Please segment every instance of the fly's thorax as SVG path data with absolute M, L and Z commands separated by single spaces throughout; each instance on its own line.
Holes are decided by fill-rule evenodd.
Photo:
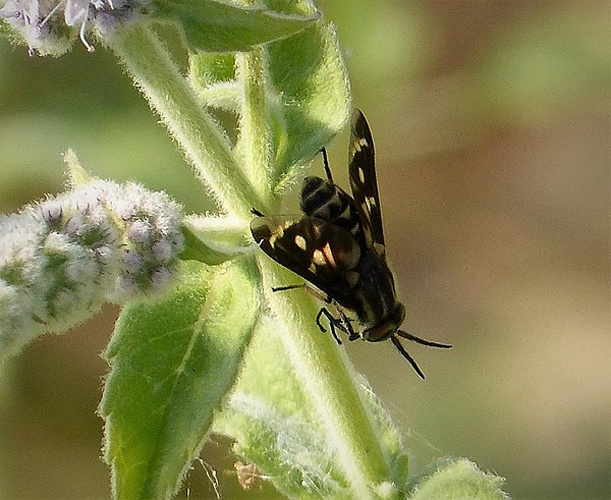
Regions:
M 361 323 L 366 329 L 373 328 L 385 322 L 389 319 L 398 316 L 396 310 L 398 302 L 396 296 L 393 276 L 385 260 L 378 253 L 371 251 L 366 251 L 361 257 L 359 264 L 355 270 L 359 275 L 359 282 L 354 291 L 355 310 Z
M 305 177 L 302 188 L 300 207 L 303 212 L 309 216 L 318 218 L 336 225 L 350 232 L 361 245 L 363 241 L 363 233 L 356 205 L 352 197 L 343 190 L 328 180 L 314 176 Z

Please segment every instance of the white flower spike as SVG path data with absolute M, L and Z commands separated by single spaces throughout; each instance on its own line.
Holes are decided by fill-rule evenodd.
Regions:
M 27 207 L 19 213 L 0 217 L 0 360 L 16 353 L 27 343 L 42 333 L 63 331 L 93 315 L 105 301 L 120 303 L 149 296 L 165 288 L 170 282 L 184 244 L 181 229 L 182 215 L 180 207 L 164 193 L 149 191 L 134 183 L 121 184 L 99 180 L 78 187 L 68 192 Z

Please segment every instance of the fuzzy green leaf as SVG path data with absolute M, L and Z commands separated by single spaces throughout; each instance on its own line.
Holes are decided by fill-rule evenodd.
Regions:
M 349 491 L 338 469 L 333 467 L 331 447 L 309 402 L 289 363 L 273 324 L 268 323 L 258 328 L 250 348 L 239 384 L 233 392 L 228 405 L 215 421 L 215 431 L 228 436 L 236 441 L 234 451 L 249 462 L 255 463 L 266 477 L 270 477 L 275 487 L 288 496 L 302 496 L 314 493 L 322 498 L 339 493 L 347 495 Z
M 271 43 L 261 51 L 259 72 L 249 69 L 258 65 L 245 65 L 242 74 L 235 74 L 235 58 L 227 55 L 199 54 L 192 56 L 190 64 L 191 83 L 204 104 L 241 114 L 249 114 L 254 118 L 242 121 L 236 148 L 239 164 L 256 169 L 256 165 L 265 165 L 270 172 L 263 179 L 276 192 L 292 182 L 299 171 L 324 145 L 343 128 L 351 112 L 351 98 L 348 79 L 334 28 L 330 23 L 320 22 L 289 38 Z M 272 148 L 271 162 L 267 157 L 268 151 L 253 151 L 252 137 L 265 137 L 267 146 Z M 252 179 L 257 178 L 254 172 L 248 175 Z M 258 94 L 255 89 L 258 85 L 261 89 Z
M 196 260 L 209 265 L 217 265 L 235 257 L 239 253 L 243 253 L 252 242 L 251 236 L 248 230 L 247 222 L 241 219 L 233 217 L 211 216 L 202 216 L 192 215 L 183 220 L 182 232 L 185 239 L 185 249 L 180 257 L 184 260 Z
M 237 84 L 235 70 L 235 55 L 231 53 L 209 53 L 199 52 L 190 56 L 189 73 L 189 80 L 192 87 L 204 106 L 209 106 L 231 112 L 237 113 L 239 109 L 241 90 Z
M 157 0 L 155 16 L 163 20 L 170 19 L 176 21 L 183 31 L 190 50 L 195 51 L 199 50 L 212 52 L 247 51 L 258 45 L 289 36 L 305 28 L 318 19 L 319 14 L 314 10 L 302 15 L 277 11 L 260 5 L 248 5 L 226 0 Z
M 189 465 L 198 454 L 208 434 L 213 411 L 234 383 L 244 350 L 250 338 L 257 315 L 258 305 L 252 284 L 255 272 L 247 260 L 209 267 L 197 263 L 188 263 L 183 266 L 180 285 L 164 299 L 157 302 L 134 305 L 124 310 L 117 324 L 115 333 L 105 354 L 112 366 L 99 412 L 106 421 L 105 431 L 106 437 L 105 458 L 112 467 L 114 498 L 123 499 L 149 498 L 166 498 L 175 493 Z
M 460 500 L 505 500 L 510 497 L 502 490 L 504 479 L 498 476 L 481 471 L 474 463 L 466 459 L 442 459 L 427 473 L 422 476 L 413 487 L 412 494 L 409 498 L 413 500 L 436 500 L 441 498 L 445 499 Z
M 271 106 L 271 126 L 276 148 L 275 167 L 270 180 L 274 188 L 283 187 L 294 180 L 295 170 L 309 160 L 344 127 L 352 111 L 352 102 L 347 73 L 333 24 L 320 22 L 293 37 L 269 45 L 269 79 L 274 95 L 269 99 Z
M 235 78 L 235 56 L 231 53 L 211 53 L 199 52 L 192 56 L 190 63 L 190 77 L 192 81 L 198 82 L 202 85 L 211 85 L 233 81 Z
M 327 414 L 320 414 L 286 352 L 282 337 L 291 333 L 285 331 L 269 317 L 258 327 L 250 347 L 240 379 L 226 407 L 215 419 L 215 431 L 229 436 L 235 440 L 234 451 L 259 468 L 282 493 L 290 497 L 349 498 L 354 496 L 353 481 L 344 474 L 345 468 L 329 434 L 328 422 L 323 422 Z M 367 485 L 371 493 L 380 498 L 394 498 L 406 489 L 408 460 L 401 444 L 398 431 L 364 379 L 351 370 L 351 375 L 358 380 L 356 401 L 349 398 L 350 384 L 346 385 L 346 405 L 355 404 L 365 406 L 369 421 L 354 432 L 373 433 L 380 446 L 384 464 L 375 464 L 386 470 L 385 480 Z M 329 343 L 333 352 L 337 349 L 333 338 L 320 332 L 312 320 L 312 331 L 305 331 L 302 335 L 313 335 L 313 342 Z M 352 425 L 359 425 L 359 414 L 362 410 L 354 408 L 349 414 L 353 416 Z M 344 354 L 339 351 L 344 363 L 350 366 Z

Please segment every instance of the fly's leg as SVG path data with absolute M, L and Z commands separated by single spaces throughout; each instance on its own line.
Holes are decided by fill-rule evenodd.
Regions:
M 315 298 L 323 301 L 327 304 L 332 304 L 340 316 L 336 318 L 326 307 L 322 307 L 319 311 L 316 317 L 316 323 L 321 332 L 326 333 L 327 329 L 321 324 L 321 318 L 324 316 L 328 321 L 330 329 L 332 335 L 339 345 L 343 344 L 337 334 L 338 329 L 345 333 L 348 337 L 349 342 L 361 338 L 351 325 L 351 321 L 346 315 L 334 302 L 330 296 L 325 296 L 318 290 L 310 286 L 306 283 L 302 284 L 295 284 L 276 287 L 271 288 L 273 292 L 284 291 L 303 288 Z
M 336 327 L 343 330 L 343 326 L 340 319 L 336 318 L 330 313 L 326 307 L 322 307 L 319 311 L 316 317 L 316 323 L 320 330 L 324 333 L 326 333 L 326 330 L 322 324 L 320 320 L 323 315 L 327 318 L 330 327 L 331 333 L 334 338 L 339 345 L 343 344 L 337 335 L 336 331 Z

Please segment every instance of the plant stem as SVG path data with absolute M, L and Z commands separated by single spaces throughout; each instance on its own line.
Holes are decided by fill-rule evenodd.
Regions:
M 204 110 L 167 51 L 155 34 L 146 27 L 139 26 L 118 31 L 115 35 L 104 40 L 118 55 L 137 86 L 160 116 L 171 134 L 195 168 L 199 176 L 205 180 L 223 211 L 229 214 L 244 216 L 252 207 L 263 206 L 263 202 L 253 189 L 252 185 L 236 163 L 232 154 L 230 141 L 217 125 L 211 115 Z
M 265 209 L 274 202 L 269 185 L 268 174 L 272 160 L 271 139 L 267 116 L 265 51 L 261 48 L 236 55 L 238 75 L 243 87 L 243 104 L 240 117 L 239 164 L 234 156 L 229 140 L 201 105 L 158 38 L 148 28 L 137 27 L 122 31 L 106 41 L 119 56 L 137 85 L 161 117 L 170 132 L 215 195 L 222 209 L 230 214 L 244 217 L 252 206 Z M 282 337 L 287 354 L 308 395 L 355 498 L 369 498 L 374 496 L 373 488 L 386 481 L 392 481 L 391 468 L 381 446 L 380 437 L 365 404 L 348 360 L 343 351 L 340 355 L 332 335 L 316 335 L 314 319 L 316 312 L 309 300 L 292 301 L 290 294 L 271 293 L 270 283 L 284 282 L 271 276 L 282 271 L 275 265 L 263 258 L 260 265 L 264 276 L 263 285 L 268 302 L 282 330 L 286 332 Z
M 330 443 L 338 458 L 354 498 L 364 499 L 375 497 L 372 488 L 386 481 L 393 481 L 391 467 L 381 447 L 380 437 L 360 393 L 350 362 L 344 352 L 338 350 L 336 342 L 330 334 L 322 335 L 315 325 L 316 308 L 311 300 L 293 300 L 290 293 L 272 293 L 271 283 L 287 282 L 288 274 L 263 258 L 261 264 L 267 301 L 283 333 L 282 337 L 287 354 L 296 371 L 297 378 L 301 380 Z
M 248 177 L 262 199 L 269 200 L 271 196 L 270 183 L 267 172 L 271 171 L 271 136 L 268 125 L 268 117 L 266 97 L 266 51 L 260 47 L 249 52 L 236 54 L 237 78 L 241 82 L 243 91 L 243 101 L 240 118 L 240 134 L 239 147 L 244 159 L 243 167 Z

